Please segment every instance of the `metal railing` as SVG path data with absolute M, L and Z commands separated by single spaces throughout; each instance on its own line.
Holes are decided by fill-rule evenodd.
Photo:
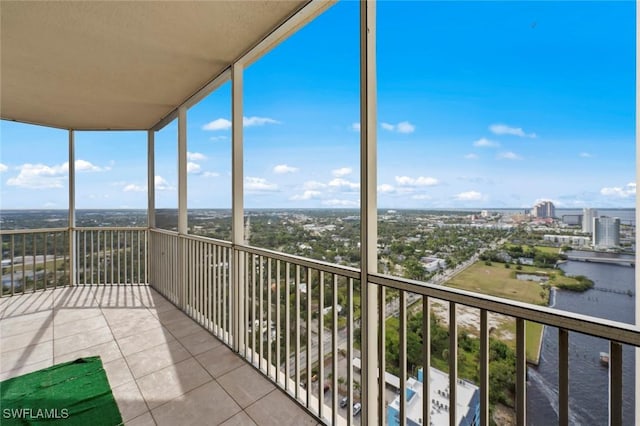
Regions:
M 76 279 L 77 284 L 90 285 L 145 284 L 149 281 L 147 275 L 148 254 L 147 229 L 142 227 L 87 227 L 75 229 Z
M 52 228 L 50 229 L 16 230 L 4 230 L 0 231 L 2 239 L 2 284 L 0 288 L 0 296 L 6 296 L 69 285 L 70 270 L 69 255 L 69 228 Z
M 458 369 L 459 333 L 457 312 L 461 306 L 478 310 L 479 370 L 477 380 L 479 411 L 464 421 L 476 420 L 479 424 L 490 424 L 489 382 L 491 361 L 490 319 L 495 313 L 511 318 L 515 324 L 515 388 L 512 393 L 516 424 L 526 424 L 527 385 L 526 322 L 533 322 L 558 328 L 558 388 L 559 424 L 569 424 L 569 335 L 579 333 L 606 339 L 610 347 L 609 415 L 611 424 L 623 424 L 622 345 L 640 346 L 640 332 L 635 326 L 410 280 L 378 274 L 369 274 L 369 283 L 379 290 L 378 322 L 380 333 L 376 354 L 360 353 L 360 270 L 249 246 L 233 245 L 229 242 L 153 229 L 150 236 L 152 268 L 151 285 L 178 305 L 195 320 L 220 338 L 317 417 L 329 424 L 351 424 L 359 422 L 359 417 L 353 415 L 352 407 L 360 401 L 359 376 L 360 358 L 377 356 L 384 380 L 377 380 L 381 397 L 377 409 L 380 420 L 386 422 L 390 401 L 384 397 L 390 378 L 385 357 L 388 351 L 384 325 L 390 317 L 398 318 L 398 342 L 397 389 L 406 389 L 410 373 L 419 367 L 428 373 L 432 360 L 431 331 L 432 303 L 437 300 L 448 306 L 448 334 L 446 370 L 448 376 L 447 403 L 444 407 L 430 397 L 429 380 L 424 379 L 423 392 L 418 415 L 404 393 L 400 391 L 397 420 L 401 426 L 417 419 L 426 425 L 442 421 L 442 411 L 446 409 L 447 424 L 457 425 L 463 415 L 457 408 L 459 380 Z M 420 365 L 408 366 L 408 342 L 417 343 L 407 330 L 408 321 L 417 311 L 423 313 L 417 339 L 422 356 Z M 394 293 L 396 310 L 388 313 L 388 293 Z

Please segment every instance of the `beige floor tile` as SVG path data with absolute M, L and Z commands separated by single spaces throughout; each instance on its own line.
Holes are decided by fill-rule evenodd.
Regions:
M 148 312 L 143 315 L 138 315 L 137 318 L 133 318 L 117 322 L 110 325 L 111 330 L 116 339 L 121 339 L 132 335 L 139 334 L 144 331 L 160 327 L 160 321 Z
M 0 353 L 0 372 L 4 372 L 24 367 L 36 363 L 47 361 L 53 361 L 53 341 L 51 341 L 42 343 L 11 351 Z
M 31 331 L 37 330 L 51 326 L 53 319 L 53 311 L 49 310 L 43 312 L 28 314 L 21 316 L 5 318 L 0 321 L 0 337 L 4 339 L 6 337 L 22 334 Z
M 201 331 L 204 329 L 190 318 L 185 316 L 185 318 L 181 319 L 168 323 L 164 325 L 171 333 L 174 337 L 179 338 L 184 337 Z
M 27 331 L 21 334 L 10 336 L 0 336 L 2 339 L 0 346 L 0 352 L 5 352 L 20 349 L 29 346 L 51 341 L 54 335 L 53 328 L 49 325 L 44 325 L 41 328 L 33 330 Z
M 54 330 L 55 338 L 59 339 L 77 334 L 83 332 L 101 329 L 108 329 L 108 324 L 102 315 L 96 315 L 98 316 L 93 316 L 79 320 L 60 323 L 54 320 Z
M 219 383 L 243 409 L 245 408 L 275 389 L 275 386 L 260 373 L 250 366 L 246 364 L 216 379 Z
M 225 426 L 255 426 L 256 424 L 243 410 L 241 412 L 235 415 L 220 425 Z
M 126 359 L 135 378 L 139 378 L 168 366 L 182 361 L 191 357 L 191 355 L 178 341 L 174 340 L 165 344 L 158 345 L 140 352 L 128 355 Z
M 111 341 L 104 343 L 76 351 L 60 355 L 54 355 L 54 360 L 56 364 L 59 363 L 73 360 L 79 358 L 93 356 L 100 356 L 103 363 L 106 363 L 117 359 L 122 356 L 120 350 L 115 341 Z
M 162 324 L 165 325 L 181 320 L 190 319 L 188 315 L 176 308 L 176 309 L 167 310 L 162 312 L 158 312 L 158 317 Z
M 134 380 L 125 384 L 112 388 L 112 392 L 119 408 L 124 422 L 126 422 L 148 412 L 148 408 Z
M 216 425 L 230 418 L 242 410 L 215 381 L 212 381 L 191 391 L 186 394 L 152 410 L 153 415 L 156 420 L 158 425 Z
M 50 367 L 54 364 L 52 359 L 47 359 L 47 360 L 35 363 L 18 368 L 7 371 L 0 374 L 0 382 L 10 378 L 19 376 L 46 368 Z
M 94 297 L 94 289 L 89 286 L 77 286 L 75 287 L 65 287 L 61 289 L 53 290 L 54 298 L 53 305 L 55 309 L 70 308 L 78 309 L 81 308 L 97 308 L 99 306 Z
M 241 358 L 225 345 L 220 345 L 218 347 L 200 354 L 195 357 L 214 378 L 217 378 L 237 368 L 247 365 Z
M 126 426 L 153 426 L 157 425 L 149 411 L 129 421 L 127 421 Z
M 181 362 L 157 371 L 141 378 L 136 380 L 147 403 L 151 409 L 152 409 L 170 401 L 175 398 L 203 384 L 212 380 L 211 376 L 199 365 L 195 359 L 191 358 Z
M 11 318 L 23 315 L 37 313 L 51 310 L 53 305 L 53 296 L 51 291 L 39 291 L 35 293 L 30 293 L 14 296 L 11 297 L 9 302 L 4 303 L 0 312 L 0 318 L 4 319 Z
M 276 389 L 250 406 L 245 411 L 257 425 L 272 426 L 281 426 L 316 425 L 318 422 L 288 397 L 279 390 Z
M 106 363 L 103 362 L 103 368 L 105 369 L 111 388 L 116 387 L 131 381 L 133 380 L 132 374 L 124 358 L 121 357 Z
M 73 308 L 62 308 L 54 310 L 54 321 L 56 325 L 58 325 L 70 322 L 80 322 L 92 317 L 102 316 L 102 312 L 100 308 L 94 307 L 96 308 L 83 308 L 79 309 Z
M 223 344 L 219 340 L 214 337 L 206 330 L 202 329 L 201 331 L 194 333 L 184 337 L 178 339 L 189 351 L 192 355 L 196 355 L 211 349 L 213 349 Z
M 125 337 L 117 340 L 122 352 L 126 356 L 161 344 L 165 344 L 176 339 L 165 329 L 161 327 L 151 329 L 146 330 L 141 333 Z
M 67 353 L 74 352 L 89 348 L 104 343 L 114 340 L 109 328 L 102 328 L 100 329 L 86 331 L 62 338 L 54 340 L 54 356 L 59 356 Z

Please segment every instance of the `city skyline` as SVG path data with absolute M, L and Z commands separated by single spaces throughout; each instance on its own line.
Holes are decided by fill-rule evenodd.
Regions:
M 635 3 L 476 3 L 382 2 L 378 5 L 378 207 L 404 209 L 488 208 L 530 208 L 541 200 L 551 200 L 557 208 L 635 208 Z M 245 204 L 247 208 L 357 208 L 359 199 L 359 100 L 357 4 L 343 1 L 245 70 L 244 124 L 245 132 Z M 67 208 L 67 131 L 2 121 L 0 128 L 3 142 L 0 163 L 2 208 Z M 146 208 L 146 132 L 76 132 L 76 208 Z M 231 204 L 230 86 L 228 82 L 188 112 L 188 208 L 229 208 Z M 156 135 L 156 207 L 177 208 L 177 127 L 175 121 Z

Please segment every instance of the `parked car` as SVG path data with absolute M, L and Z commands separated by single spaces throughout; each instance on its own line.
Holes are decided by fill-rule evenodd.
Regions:
M 345 396 L 340 399 L 339 404 L 340 408 L 344 408 L 347 407 L 348 403 L 348 398 L 349 397 Z
M 362 405 L 361 407 L 361 403 L 358 402 L 353 405 L 353 416 L 357 416 L 361 411 Z

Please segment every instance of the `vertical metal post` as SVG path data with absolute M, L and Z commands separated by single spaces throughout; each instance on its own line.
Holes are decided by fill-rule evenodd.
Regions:
M 361 259 L 362 371 L 362 399 L 363 403 L 362 424 L 378 424 L 378 405 L 383 403 L 378 397 L 378 388 L 376 384 L 380 351 L 385 349 L 377 347 L 377 286 L 368 282 L 368 273 L 377 272 L 377 212 L 376 127 L 377 123 L 376 108 L 376 60 L 375 55 L 376 27 L 375 23 L 376 4 L 375 0 L 368 0 L 360 2 L 360 121 L 361 125 L 360 144 L 360 159 L 361 177 L 360 204 L 361 226 L 360 233 Z
M 243 71 L 243 65 L 236 63 L 232 65 L 231 77 L 232 81 L 232 242 L 236 251 L 236 245 L 244 245 L 244 211 L 243 188 Z M 237 273 L 232 276 L 233 293 L 235 297 L 234 304 L 235 310 L 231 313 L 235 319 L 236 328 L 234 332 L 234 342 L 233 347 L 237 351 L 244 346 L 244 331 L 246 327 L 243 302 L 244 298 L 244 278 L 241 274 Z M 238 268 L 234 268 L 234 271 L 245 271 L 244 264 L 245 258 L 244 253 L 240 253 L 236 258 L 239 263 Z
M 521 318 L 517 318 L 516 321 L 516 423 L 519 425 L 526 425 L 526 368 L 526 343 L 525 320 Z
M 68 199 L 69 244 L 69 284 L 72 286 L 76 285 L 76 235 L 75 228 L 76 224 L 75 205 L 75 137 L 74 130 L 69 130 L 68 151 L 68 160 L 69 176 L 68 174 L 69 183 L 68 187 L 69 191 Z
M 621 426 L 623 423 L 623 374 L 622 365 L 623 361 L 622 344 L 610 340 L 609 380 L 609 425 L 614 426 Z
M 188 258 L 186 251 L 186 241 L 181 236 L 186 235 L 188 230 L 187 221 L 187 159 L 186 108 L 183 106 L 178 109 L 178 262 L 178 280 L 180 299 L 180 307 L 186 310 L 188 301 L 187 297 L 188 291 L 188 286 L 193 284 L 187 280 Z
M 564 426 L 569 426 L 569 332 L 565 329 L 560 328 L 558 340 L 559 342 L 558 382 L 559 416 L 559 425 Z
M 483 309 L 480 312 L 480 325 L 481 329 L 480 334 L 480 421 L 480 425 L 485 426 L 489 425 L 489 359 L 489 341 L 488 318 L 488 312 Z

